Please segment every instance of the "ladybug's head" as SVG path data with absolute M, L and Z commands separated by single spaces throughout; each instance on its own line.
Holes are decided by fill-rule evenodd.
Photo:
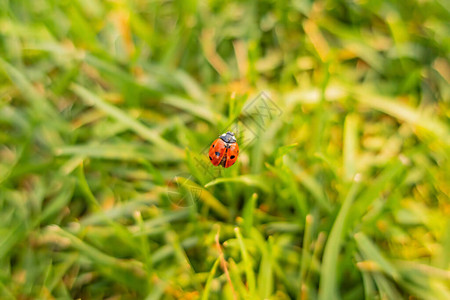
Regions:
M 218 137 L 226 143 L 236 143 L 236 139 L 233 132 L 228 131 L 228 132 L 223 134 Z

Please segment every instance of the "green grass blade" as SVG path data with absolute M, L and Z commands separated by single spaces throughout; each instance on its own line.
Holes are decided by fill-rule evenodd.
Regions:
M 71 89 L 83 100 L 89 105 L 93 105 L 108 115 L 126 126 L 137 134 L 142 138 L 152 143 L 162 151 L 168 152 L 176 158 L 183 158 L 184 152 L 176 146 L 163 139 L 157 132 L 148 128 L 138 121 L 134 119 L 118 108 L 108 103 L 78 84 L 72 84 Z
M 344 177 L 346 181 L 351 181 L 356 173 L 357 150 L 358 144 L 358 116 L 355 114 L 349 114 L 346 118 L 344 124 L 343 159 L 343 163 Z
M 211 123 L 213 123 L 215 119 L 215 113 L 208 109 L 204 104 L 200 103 L 195 103 L 179 96 L 175 96 L 171 95 L 172 96 L 167 96 L 163 98 L 163 103 L 170 105 L 177 108 L 185 111 L 192 115 L 200 118 Z
M 205 300 L 209 299 L 209 298 L 211 283 L 216 272 L 218 266 L 220 262 L 220 258 L 221 257 L 217 258 L 209 274 L 203 291 L 202 300 Z
M 229 218 L 230 214 L 229 209 L 225 206 L 211 193 L 208 190 L 204 189 L 192 181 L 188 179 L 181 176 L 177 176 L 175 180 L 181 188 L 185 189 L 185 191 L 191 195 L 199 195 L 194 197 L 194 202 L 197 198 L 217 213 L 217 214 L 226 219 Z M 195 193 L 196 190 L 200 191 L 199 194 Z
M 154 151 L 157 149 L 146 149 L 142 146 L 135 146 L 131 144 L 102 144 L 98 145 L 87 145 L 65 146 L 61 146 L 54 149 L 54 153 L 59 156 L 81 156 L 91 158 L 126 161 L 135 161 L 139 162 L 142 160 L 159 163 L 164 162 L 178 161 L 179 159 L 164 152 Z
M 251 197 L 245 204 L 242 215 L 243 221 L 242 227 L 245 234 L 249 236 L 252 226 L 253 228 L 254 214 L 254 209 L 255 209 L 258 197 L 258 194 L 254 193 Z
M 66 207 L 72 198 L 74 191 L 75 186 L 75 182 L 72 178 L 68 178 L 70 179 L 64 181 L 59 194 L 55 197 L 45 206 L 40 215 L 39 219 L 39 223 L 44 223 L 49 222 L 52 217 L 59 212 L 65 207 Z
M 261 299 L 268 299 L 272 295 L 273 291 L 274 284 L 273 275 L 273 260 L 276 260 L 276 257 L 274 257 L 273 248 L 273 238 L 269 237 L 266 243 L 264 243 L 262 251 L 262 256 L 257 276 L 258 290 L 259 295 Z
M 398 272 L 394 266 L 381 254 L 381 252 L 366 235 L 361 232 L 356 233 L 354 237 L 357 243 L 358 247 L 363 254 L 365 258 L 370 260 L 374 262 L 387 274 L 395 280 L 399 280 L 400 276 Z
M 206 184 L 205 183 L 205 188 L 208 188 L 215 185 L 223 183 L 238 183 L 243 184 L 249 187 L 257 187 L 264 191 L 268 191 L 268 187 L 264 182 L 260 176 L 250 175 L 242 175 L 240 176 L 231 177 L 223 178 L 218 178 L 211 181 Z
M 302 292 L 305 286 L 306 289 L 307 284 L 306 280 L 307 276 L 307 271 L 309 270 L 312 257 L 312 253 L 310 253 L 311 239 L 314 220 L 314 216 L 310 214 L 306 216 L 305 227 L 303 239 L 302 246 L 300 269 L 299 278 L 300 285 L 300 289 Z
M 331 232 L 325 247 L 323 261 L 320 273 L 321 275 L 319 291 L 319 300 L 330 300 L 339 298 L 338 284 L 336 275 L 337 269 L 338 258 L 343 241 L 343 236 L 346 230 L 345 225 L 346 221 L 349 216 L 348 213 L 359 189 L 359 184 L 354 181 L 344 201 L 331 230 Z
M 445 145 L 450 146 L 450 128 L 440 120 L 436 118 L 430 113 L 417 109 L 411 107 L 404 104 L 397 100 L 391 99 L 377 95 L 368 91 L 367 88 L 353 88 L 358 101 L 368 106 L 383 112 L 408 123 L 423 128 L 438 138 L 440 142 L 444 143 Z
M 14 83 L 19 89 L 23 93 L 24 97 L 28 100 L 33 108 L 34 112 L 40 114 L 42 117 L 47 116 L 51 116 L 56 117 L 57 115 L 56 111 L 48 102 L 36 89 L 28 79 L 23 73 L 0 57 L 0 65 L 6 72 Z
M 255 275 L 253 269 L 252 264 L 249 257 L 245 243 L 238 227 L 237 226 L 234 230 L 238 241 L 244 265 L 248 288 L 251 299 L 255 299 L 256 296 L 255 291 Z
M 78 250 L 80 254 L 96 265 L 97 270 L 106 276 L 112 279 L 141 292 L 145 291 L 148 287 L 147 282 L 147 274 L 141 263 L 135 260 L 121 260 L 106 254 L 102 252 L 61 228 L 55 225 L 48 228 L 47 234 L 51 235 L 54 234 L 67 240 L 67 241 L 72 248 Z
M 310 192 L 317 202 L 325 211 L 330 212 L 332 211 L 332 207 L 323 191 L 323 189 L 316 179 L 311 176 L 289 159 L 287 164 L 290 168 L 299 182 Z

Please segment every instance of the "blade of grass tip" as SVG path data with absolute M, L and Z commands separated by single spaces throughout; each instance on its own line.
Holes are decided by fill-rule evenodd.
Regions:
M 219 178 L 215 179 L 205 184 L 205 188 L 207 188 L 221 183 L 232 182 L 237 183 L 241 183 L 247 186 L 252 187 L 257 187 L 266 192 L 269 192 L 270 190 L 269 188 L 261 176 L 253 175 L 243 175 L 234 177 Z
M 220 257 L 218 258 L 217 258 L 208 276 L 203 293 L 201 300 L 205 300 L 209 299 L 209 298 L 211 283 L 215 274 L 220 261 Z
M 249 293 L 251 299 L 255 299 L 255 276 L 249 256 L 246 248 L 245 243 L 238 227 L 237 226 L 234 230 L 239 244 L 244 265 Z
M 249 200 L 245 204 L 243 210 L 242 219 L 243 217 L 243 223 L 242 225 L 244 233 L 248 236 L 253 225 L 253 223 L 254 209 L 255 209 L 258 197 L 258 194 L 254 193 Z
M 400 279 L 399 273 L 395 267 L 386 259 L 384 257 L 381 252 L 375 244 L 374 244 L 364 233 L 360 232 L 353 235 L 357 243 L 358 247 L 363 254 L 365 258 L 370 260 L 376 263 L 382 270 L 396 281 Z
M 70 89 L 89 105 L 93 105 L 107 114 L 119 122 L 120 122 L 126 126 L 144 139 L 152 143 L 159 148 L 166 152 L 168 152 L 176 158 L 182 159 L 184 156 L 184 151 L 164 139 L 156 132 L 148 128 L 138 121 L 134 119 L 118 108 L 106 102 L 99 97 L 78 84 L 72 84 Z
M 359 189 L 360 184 L 356 180 L 352 184 L 339 212 L 331 230 L 331 232 L 325 247 L 323 259 L 320 275 L 319 300 L 330 300 L 339 298 L 337 289 L 338 285 L 336 273 L 337 271 L 337 262 L 342 243 L 342 239 L 345 232 L 345 224 L 352 204 Z
M 344 138 L 343 147 L 343 161 L 344 179 L 348 182 L 352 180 L 356 173 L 356 159 L 358 143 L 358 137 L 357 139 L 358 131 L 358 116 L 355 114 L 349 114 L 346 118 L 344 124 Z

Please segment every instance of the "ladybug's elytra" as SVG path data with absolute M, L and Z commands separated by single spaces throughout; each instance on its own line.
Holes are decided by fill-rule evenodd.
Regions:
M 214 141 L 210 147 L 209 152 L 209 158 L 211 162 L 214 166 L 220 165 L 226 168 L 230 167 L 236 162 L 239 152 L 239 148 L 235 138 L 234 133 L 229 131 L 219 136 L 219 138 Z

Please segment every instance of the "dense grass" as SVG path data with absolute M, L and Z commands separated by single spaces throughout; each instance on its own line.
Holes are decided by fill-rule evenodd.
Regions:
M 450 7 L 446 1 L 266 1 L 197 1 L 0 0 L 0 299 L 438 299 L 450 299 L 450 25 Z M 241 149 L 238 162 L 227 170 L 210 165 L 205 150 L 218 135 L 229 129 L 236 132 Z

